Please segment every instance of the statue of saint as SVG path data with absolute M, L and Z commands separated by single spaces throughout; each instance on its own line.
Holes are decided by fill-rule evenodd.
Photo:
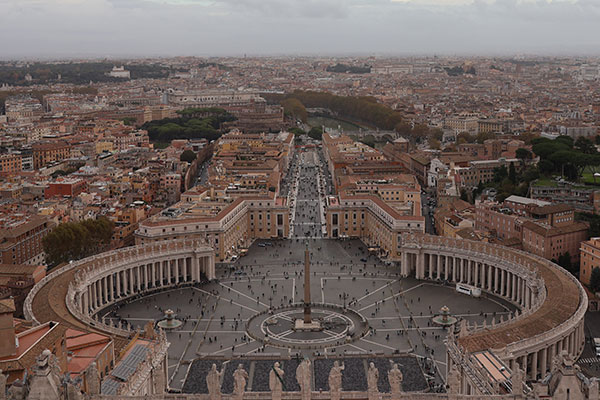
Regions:
M 221 378 L 223 374 L 224 370 L 218 371 L 216 364 L 212 364 L 211 369 L 207 375 L 206 380 L 208 390 L 209 394 L 209 398 L 212 400 L 221 400 Z
M 87 393 L 91 395 L 96 395 L 100 394 L 100 379 L 99 374 L 96 363 L 92 362 L 89 367 L 86 379 L 87 379 L 88 388 Z
M 303 400 L 311 400 L 312 384 L 311 363 L 309 359 L 304 359 L 297 368 L 296 373 L 296 378 L 301 389 L 301 395 Z
M 234 383 L 234 387 L 233 392 L 235 400 L 236 399 L 242 400 L 245 392 L 248 377 L 248 373 L 244 369 L 242 364 L 239 364 L 237 368 L 233 373 Z
M 284 371 L 280 367 L 279 361 L 275 363 L 269 375 L 269 387 L 272 393 L 272 400 L 281 400 L 282 394 L 282 380 L 284 375 Z
M 379 372 L 372 361 L 369 366 L 367 375 L 368 391 L 368 400 L 379 400 L 379 395 L 378 384 Z
M 395 362 L 392 367 L 388 372 L 388 379 L 390 386 L 390 390 L 392 395 L 398 395 L 403 392 L 401 387 L 403 379 L 403 373 L 399 370 L 398 366 Z
M 341 396 L 342 380 L 342 372 L 345 368 L 344 363 L 340 366 L 338 361 L 334 361 L 333 367 L 331 368 L 328 380 L 331 400 L 340 400 Z

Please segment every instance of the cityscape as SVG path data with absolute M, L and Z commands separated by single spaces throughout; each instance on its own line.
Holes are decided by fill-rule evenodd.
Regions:
M 8 1 L 5 29 L 20 33 L 0 53 L 0 400 L 106 399 L 205 400 L 600 399 L 600 80 L 599 31 L 589 23 L 600 14 L 597 4 L 585 0 L 510 1 L 515 11 L 514 33 L 481 32 L 481 40 L 491 43 L 488 52 L 463 36 L 478 17 L 488 18 L 492 30 L 504 17 L 502 0 L 466 1 L 316 2 L 268 1 L 263 4 L 218 2 L 132 0 L 119 5 L 91 0 L 87 12 L 79 2 L 58 2 L 49 15 L 64 15 L 65 30 L 48 26 L 47 36 L 33 46 L 15 22 L 35 21 L 47 5 L 26 1 L 19 7 Z M 100 38 L 96 19 L 80 27 L 81 44 L 63 35 L 75 26 L 65 12 L 69 6 L 83 17 L 94 11 L 107 16 L 107 32 L 122 20 L 111 13 L 122 6 L 122 19 L 146 10 L 149 23 L 164 11 L 164 41 L 173 40 L 172 19 L 176 14 L 190 34 L 197 33 L 183 14 L 212 12 L 214 35 L 168 46 L 144 28 L 121 43 L 112 42 L 114 30 Z M 410 28 L 390 26 L 388 18 L 399 12 L 418 22 L 449 18 L 427 37 L 418 26 L 408 44 L 366 41 L 382 31 L 400 35 Z M 564 38 L 537 35 L 524 30 L 521 42 L 513 40 L 524 18 L 537 13 L 548 21 L 564 16 Z M 290 30 L 268 40 L 254 42 L 274 16 L 289 18 Z M 364 41 L 347 30 L 359 14 L 364 11 Z M 300 38 L 291 29 L 316 29 L 322 20 L 323 42 L 317 43 L 313 31 Z M 245 11 L 257 27 L 234 24 Z M 231 23 L 232 43 L 218 21 Z M 534 17 L 531 29 L 549 29 Z

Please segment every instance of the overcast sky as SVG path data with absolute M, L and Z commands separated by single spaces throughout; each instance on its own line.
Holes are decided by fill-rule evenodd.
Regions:
M 600 54 L 600 0 L 40 0 L 0 0 L 0 58 L 5 59 L 20 56 L 36 57 L 93 56 L 215 55 L 344 54 L 447 54 L 486 55 L 509 54 Z

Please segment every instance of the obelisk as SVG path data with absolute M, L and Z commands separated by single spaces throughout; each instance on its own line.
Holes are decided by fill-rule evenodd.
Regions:
M 304 280 L 304 316 L 303 320 L 305 325 L 309 325 L 312 323 L 311 316 L 311 309 L 310 302 L 311 304 L 310 283 L 310 259 L 308 245 L 307 243 L 305 251 L 305 257 Z

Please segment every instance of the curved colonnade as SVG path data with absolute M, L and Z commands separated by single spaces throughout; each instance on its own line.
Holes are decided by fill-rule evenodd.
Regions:
M 402 276 L 414 275 L 417 279 L 468 284 L 512 303 L 520 310 L 511 318 L 490 325 L 462 329 L 455 346 L 449 346 L 449 370 L 453 359 L 459 359 L 460 355 L 453 356 L 451 347 L 456 347 L 462 355 L 490 349 L 512 368 L 519 364 L 530 379 L 536 379 L 550 369 L 553 357 L 565 351 L 577 359 L 584 346 L 583 318 L 587 307 L 587 297 L 581 284 L 569 273 L 549 261 L 521 251 L 485 243 L 418 234 L 401 234 L 398 250 L 402 254 L 401 271 Z M 126 337 L 131 333 L 119 326 L 109 326 L 93 318 L 101 309 L 134 296 L 184 284 L 192 284 L 215 278 L 214 250 L 199 241 L 181 240 L 146 244 L 107 252 L 72 263 L 49 274 L 33 288 L 25 302 L 24 311 L 27 318 L 38 324 L 52 320 L 76 327 L 87 326 L 121 337 Z
M 584 324 L 584 315 L 587 308 L 587 296 L 581 284 L 568 272 L 550 261 L 522 251 L 487 243 L 420 234 L 402 234 L 398 249 L 402 252 L 401 272 L 403 276 L 413 275 L 418 279 L 467 284 L 513 304 L 519 309 L 512 318 L 489 326 L 471 327 L 461 332 L 455 342 L 461 353 L 473 353 L 492 349 L 512 369 L 518 364 L 525 372 L 527 377 L 534 380 L 544 376 L 551 367 L 553 357 L 565 351 L 577 360 L 585 345 Z M 452 354 L 450 350 L 447 370 L 451 369 Z
M 54 281 L 68 276 L 68 281 L 61 285 L 54 285 L 65 289 L 59 294 L 64 300 L 64 306 L 75 319 L 86 325 L 111 334 L 126 337 L 131 333 L 119 326 L 111 326 L 93 319 L 94 314 L 106 307 L 134 296 L 183 284 L 192 284 L 215 278 L 215 262 L 213 249 L 198 241 L 182 240 L 178 241 L 151 243 L 107 252 L 72 263 L 53 272 L 40 281 L 31 291 L 24 304 L 25 317 L 37 324 L 42 323 L 64 313 L 64 307 L 51 315 L 40 315 L 37 307 L 33 308 L 33 302 L 49 301 L 35 297 L 42 297 L 42 291 Z

